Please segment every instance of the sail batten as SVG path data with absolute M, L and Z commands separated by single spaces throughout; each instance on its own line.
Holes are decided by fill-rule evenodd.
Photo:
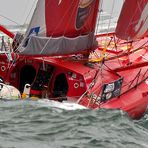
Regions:
M 127 40 L 134 40 L 142 38 L 148 35 L 148 0 L 130 0 L 125 0 L 118 22 L 116 29 L 116 34 L 119 38 Z
M 43 0 L 39 0 L 38 2 L 31 21 L 26 33 L 25 38 L 22 44 L 24 50 L 20 49 L 22 55 L 23 54 L 41 54 L 54 55 L 59 54 L 63 55 L 64 54 L 73 54 L 73 53 L 88 49 L 92 49 L 94 46 L 94 34 L 96 21 L 98 10 L 99 4 L 99 0 Z M 48 41 L 48 45 L 49 49 L 44 50 L 44 52 L 40 52 L 42 51 L 41 46 L 38 48 L 35 44 L 40 44 L 44 49 L 43 45 L 45 41 L 44 37 Z M 54 45 L 59 49 L 57 50 L 52 50 L 50 44 L 52 44 L 53 45 L 53 49 L 55 49 Z M 71 40 L 73 40 L 75 44 L 80 44 L 74 46 L 74 48 L 73 49 Z M 57 45 L 52 43 L 57 41 Z M 63 47 L 65 44 L 62 43 L 66 42 L 66 46 L 64 47 Z M 59 46 L 58 48 L 57 46 L 58 44 Z M 63 40 L 64 42 L 60 41 Z M 50 50 L 52 51 L 47 51 Z

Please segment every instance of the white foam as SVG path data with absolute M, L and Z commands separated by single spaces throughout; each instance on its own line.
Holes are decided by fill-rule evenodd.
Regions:
M 65 110 L 76 110 L 87 109 L 87 108 L 83 106 L 76 103 L 70 102 L 59 102 L 51 100 L 45 99 L 40 99 L 42 100 L 38 100 L 38 103 L 43 106 L 57 108 Z

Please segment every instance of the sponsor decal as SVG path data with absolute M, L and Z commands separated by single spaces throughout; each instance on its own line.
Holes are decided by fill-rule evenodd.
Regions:
M 84 25 L 88 17 L 90 12 L 91 6 L 90 6 L 94 0 L 80 0 L 78 11 L 76 23 L 76 28 L 79 29 Z
M 40 32 L 40 27 L 33 27 L 35 28 L 31 28 L 29 33 L 25 41 L 24 46 L 25 47 L 26 47 L 30 38 L 30 36 L 38 36 L 39 30 Z
M 103 85 L 103 89 L 101 97 L 101 101 L 103 101 L 103 102 L 110 99 L 120 96 L 122 84 L 123 82 L 123 78 L 121 78 L 111 83 L 105 84 Z
M 35 28 L 31 28 L 29 33 L 28 36 L 28 37 L 32 35 L 33 35 L 37 36 L 40 30 L 40 27 L 33 27 Z

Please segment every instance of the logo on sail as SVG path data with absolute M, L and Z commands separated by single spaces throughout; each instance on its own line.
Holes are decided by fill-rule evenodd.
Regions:
M 78 11 L 76 23 L 76 28 L 79 29 L 84 25 L 89 15 L 90 9 L 91 9 L 91 5 L 94 0 L 80 0 Z
M 38 36 L 39 30 L 40 32 L 40 27 L 33 27 L 35 28 L 31 28 L 29 33 L 27 37 L 26 38 L 24 45 L 24 47 L 26 47 L 30 38 L 30 36 Z
M 33 35 L 37 36 L 40 30 L 40 27 L 33 27 L 35 28 L 31 28 L 30 33 L 29 31 L 28 37 Z

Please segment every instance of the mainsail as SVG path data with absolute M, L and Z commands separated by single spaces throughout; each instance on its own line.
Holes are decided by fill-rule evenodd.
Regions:
M 127 40 L 134 40 L 138 39 L 143 38 L 143 37 L 148 35 L 148 0 L 125 0 L 118 22 L 118 24 L 116 30 L 116 34 L 119 38 Z
M 71 54 L 83 51 L 83 50 L 92 49 L 94 46 L 94 33 L 99 4 L 99 0 L 38 0 L 38 2 L 32 18 L 29 26 L 26 32 L 24 41 L 19 49 L 21 54 L 30 55 L 58 55 Z

